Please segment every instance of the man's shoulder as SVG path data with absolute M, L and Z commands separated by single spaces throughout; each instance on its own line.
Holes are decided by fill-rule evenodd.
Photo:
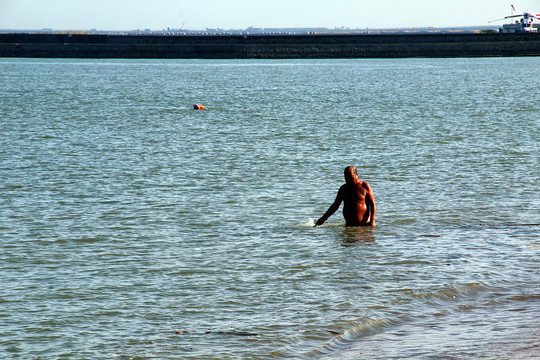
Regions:
M 367 189 L 370 189 L 370 187 L 368 183 L 364 181 L 360 181 L 360 186 L 361 186 Z
M 360 188 L 367 192 L 370 192 L 371 190 L 371 189 L 368 183 L 364 181 L 359 181 L 358 185 L 357 183 L 358 188 Z

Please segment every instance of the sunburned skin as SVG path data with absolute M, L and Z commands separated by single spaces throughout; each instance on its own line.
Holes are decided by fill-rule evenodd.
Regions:
M 321 225 L 332 215 L 337 211 L 342 202 L 344 203 L 343 214 L 347 226 L 375 226 L 375 221 L 376 207 L 373 192 L 368 183 L 358 179 L 357 169 L 353 166 L 349 166 L 345 169 L 344 174 L 346 183 L 341 186 L 334 202 L 323 216 L 317 220 L 315 226 Z

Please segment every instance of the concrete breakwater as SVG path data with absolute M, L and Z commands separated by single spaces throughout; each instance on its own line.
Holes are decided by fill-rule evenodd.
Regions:
M 540 34 L 458 33 L 360 35 L 244 35 L 222 36 L 218 35 L 200 36 L 128 35 L 59 34 L 0 33 L 0 57 L 73 58 L 203 58 L 211 59 L 252 58 L 279 59 L 304 58 L 386 58 L 431 57 L 529 56 L 540 56 Z

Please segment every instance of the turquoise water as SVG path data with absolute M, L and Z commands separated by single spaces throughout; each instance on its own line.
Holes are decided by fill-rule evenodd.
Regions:
M 482 58 L 474 59 L 310 60 L 265 61 L 0 59 L 0 357 L 16 359 L 268 359 L 277 358 L 382 359 L 516 359 L 540 357 L 540 225 L 539 171 L 540 95 L 536 85 L 540 58 Z M 334 200 L 346 165 L 356 165 L 361 179 L 371 183 L 377 203 L 377 228 L 346 228 L 339 210 L 323 227 L 311 227 Z M 193 103 L 204 103 L 206 111 L 191 110 Z

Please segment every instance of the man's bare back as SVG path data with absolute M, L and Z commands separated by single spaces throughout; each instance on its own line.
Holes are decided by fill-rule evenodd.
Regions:
M 346 183 L 341 186 L 334 202 L 320 219 L 318 219 L 315 226 L 321 225 L 332 215 L 336 212 L 343 201 L 344 205 L 343 210 L 343 215 L 348 226 L 362 226 L 364 225 L 375 226 L 375 219 L 376 207 L 373 192 L 368 183 L 358 179 L 357 171 L 354 166 L 348 166 L 344 172 Z

